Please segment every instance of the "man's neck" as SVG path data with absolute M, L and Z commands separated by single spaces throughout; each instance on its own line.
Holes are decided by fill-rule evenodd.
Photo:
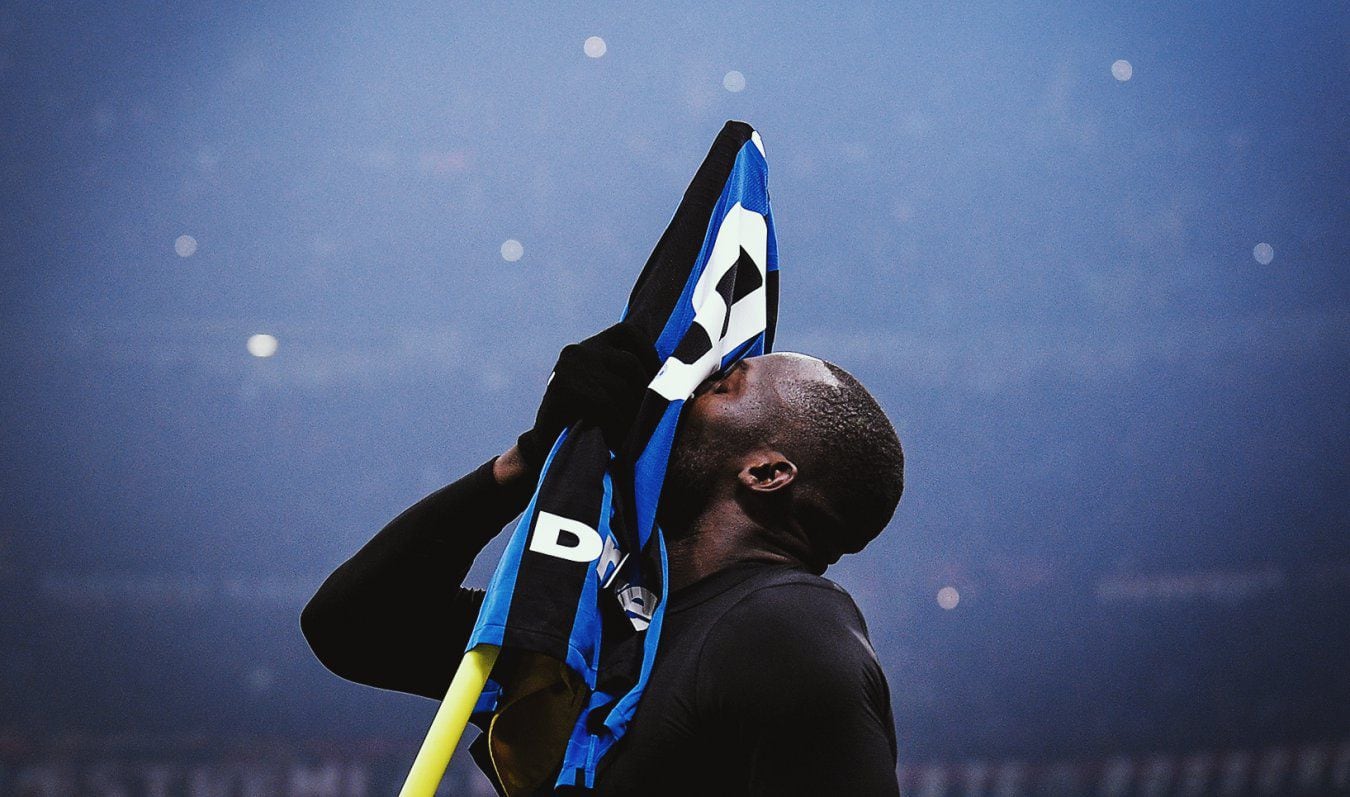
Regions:
M 672 592 L 733 565 L 752 561 L 770 564 L 803 564 L 808 554 L 798 535 L 768 528 L 750 518 L 733 501 L 714 503 L 694 521 L 688 530 L 667 535 L 667 549 L 669 588 Z

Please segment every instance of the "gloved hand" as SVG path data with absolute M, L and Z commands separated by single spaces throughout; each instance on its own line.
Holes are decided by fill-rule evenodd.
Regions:
M 534 427 L 518 437 L 517 447 L 526 464 L 536 472 L 541 468 L 559 433 L 580 419 L 599 426 L 610 449 L 617 450 L 626 437 L 638 411 L 646 387 L 659 369 L 660 362 L 652 344 L 635 324 L 620 322 L 591 337 L 562 349 L 537 413 Z

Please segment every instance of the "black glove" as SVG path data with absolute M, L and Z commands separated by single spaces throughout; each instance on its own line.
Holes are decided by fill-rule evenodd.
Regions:
M 559 433 L 580 419 L 599 426 L 610 449 L 615 451 L 623 442 L 636 416 L 646 388 L 661 365 L 653 345 L 634 323 L 621 322 L 591 337 L 562 349 L 537 413 L 534 427 L 518 437 L 517 447 L 526 464 L 537 472 L 542 466 Z

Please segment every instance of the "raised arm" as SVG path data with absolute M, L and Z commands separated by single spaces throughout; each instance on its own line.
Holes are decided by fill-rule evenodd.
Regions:
M 453 483 L 430 494 L 396 517 L 326 580 L 301 613 L 301 629 L 318 659 L 333 673 L 355 682 L 440 699 L 459 662 L 482 600 L 482 591 L 460 587 L 476 555 L 527 503 L 533 483 L 513 448 Z
M 301 629 L 317 657 L 333 673 L 355 682 L 440 699 L 457 667 L 483 599 L 483 592 L 460 586 L 476 555 L 508 522 L 525 508 L 540 469 L 560 431 L 581 419 L 599 426 L 613 450 L 629 430 L 647 385 L 659 366 L 655 351 L 637 327 L 623 322 L 562 350 L 533 425 L 509 450 L 461 479 L 429 495 L 399 515 L 326 580 L 301 614 Z

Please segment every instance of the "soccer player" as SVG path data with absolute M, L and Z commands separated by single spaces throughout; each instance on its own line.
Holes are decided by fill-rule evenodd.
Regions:
M 703 383 L 683 409 L 657 514 L 668 550 L 669 596 L 656 662 L 629 729 L 600 765 L 596 795 L 898 795 L 895 734 L 886 680 L 851 596 L 821 574 L 843 554 L 858 552 L 887 525 L 902 494 L 903 454 L 895 431 L 874 399 L 856 379 L 833 364 L 801 354 L 779 353 L 744 359 Z M 478 552 L 526 505 L 548 449 L 560 430 L 581 419 L 600 425 L 612 447 L 624 436 L 657 365 L 655 351 L 631 327 L 621 324 L 562 351 L 533 427 L 506 452 L 405 510 L 328 578 L 301 614 L 302 630 L 322 664 L 351 681 L 438 699 L 444 696 L 483 600 L 483 592 L 459 586 Z M 490 756 L 477 742 L 474 756 L 500 792 L 511 795 L 548 793 L 576 710 L 531 730 L 503 731 Z

